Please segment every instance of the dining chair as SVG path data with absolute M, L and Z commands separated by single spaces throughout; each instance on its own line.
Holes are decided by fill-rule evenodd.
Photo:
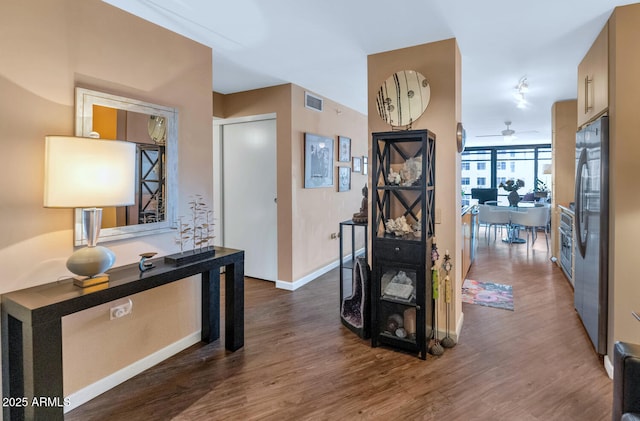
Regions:
M 538 228 L 544 228 L 547 250 L 549 250 L 548 235 L 548 225 L 550 214 L 550 208 L 546 207 L 530 207 L 532 208 L 513 209 L 511 212 L 510 218 L 512 226 L 517 226 L 525 230 L 527 234 L 527 248 L 529 248 L 529 234 L 531 231 L 531 245 L 532 247 L 537 238 L 537 232 Z
M 496 206 L 483 204 L 478 206 L 479 211 L 478 216 L 479 224 L 483 224 L 486 226 L 485 233 L 485 237 L 487 237 L 487 244 L 490 240 L 490 229 L 493 225 L 494 231 L 494 242 L 497 237 L 497 227 L 508 227 L 510 222 L 509 210 Z

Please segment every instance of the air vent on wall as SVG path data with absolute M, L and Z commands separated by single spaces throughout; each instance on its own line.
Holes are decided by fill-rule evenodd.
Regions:
M 307 92 L 305 92 L 305 107 L 308 108 L 321 112 L 323 111 L 323 99 Z

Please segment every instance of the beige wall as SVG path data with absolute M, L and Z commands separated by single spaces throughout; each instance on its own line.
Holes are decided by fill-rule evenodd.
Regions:
M 615 9 L 609 24 L 609 78 L 610 150 L 610 183 L 609 288 L 609 326 L 608 353 L 611 357 L 614 341 L 620 340 L 640 344 L 640 324 L 632 317 L 631 312 L 640 310 L 640 281 L 638 281 L 638 240 L 640 236 L 640 199 L 638 183 L 638 171 L 640 159 L 640 143 L 638 139 L 638 112 L 640 108 L 640 83 L 637 78 L 640 73 L 640 56 L 637 52 L 640 41 L 640 3 Z
M 0 293 L 54 281 L 69 275 L 64 263 L 73 250 L 73 211 L 69 209 L 46 209 L 42 207 L 44 136 L 50 134 L 74 134 L 74 87 L 80 86 L 174 107 L 179 110 L 179 212 L 186 212 L 188 197 L 198 192 L 210 200 L 212 191 L 211 146 L 211 97 L 212 53 L 210 49 L 121 11 L 98 0 L 74 1 L 33 0 L 28 2 L 8 1 L 0 2 L 0 52 L 0 140 L 4 158 L 0 170 L 2 193 L 0 210 Z M 199 327 L 199 285 L 193 278 L 134 297 L 133 316 L 109 322 L 107 305 L 66 317 L 63 322 L 64 390 L 67 395 L 197 331 Z M 177 251 L 172 233 L 106 244 L 116 253 L 116 266 L 136 262 L 141 252 L 156 251 L 161 255 Z
M 453 311 L 455 315 L 452 326 L 458 328 L 462 318 L 460 290 L 462 284 L 460 268 L 462 264 L 461 255 L 462 244 L 460 178 L 460 156 L 457 151 L 455 134 L 457 122 L 461 121 L 461 57 L 455 38 L 442 41 L 368 56 L 368 116 L 370 133 L 391 130 L 389 126 L 378 116 L 375 101 L 376 95 L 380 85 L 392 74 L 400 70 L 414 70 L 423 74 L 430 83 L 431 91 L 431 101 L 426 111 L 413 125 L 414 129 L 428 129 L 436 133 L 436 232 L 437 242 L 441 257 L 449 249 L 453 265 L 454 294 Z M 440 305 L 440 318 L 440 329 L 444 329 L 444 305 Z M 441 215 L 440 224 L 437 215 Z
M 338 146 L 338 136 L 345 136 L 351 138 L 351 156 L 368 156 L 367 117 L 357 112 L 328 99 L 324 98 L 324 111 L 321 113 L 304 107 L 304 89 L 293 84 L 292 93 L 291 165 L 290 172 L 293 207 L 292 214 L 292 231 L 293 253 L 292 272 L 294 281 L 336 260 L 339 253 L 338 240 L 331 239 L 330 235 L 339 231 L 339 222 L 349 220 L 360 208 L 362 197 L 361 191 L 367 180 L 367 176 L 352 172 L 351 188 L 349 192 L 337 192 L 337 167 L 351 163 L 337 163 Z M 334 187 L 326 188 L 304 189 L 304 132 L 326 136 L 334 139 L 334 156 L 336 163 L 334 170 Z M 345 238 L 345 250 L 350 250 L 349 240 Z
M 570 202 L 574 202 L 575 166 L 575 139 L 577 128 L 577 99 L 555 102 L 551 109 L 552 119 L 552 208 L 553 209 L 551 231 L 552 256 L 560 257 L 558 228 L 560 211 L 556 206 L 560 205 L 568 207 Z
M 309 132 L 334 138 L 336 162 L 338 136 L 351 137 L 351 152 L 353 156 L 362 156 L 367 154 L 366 116 L 324 97 L 324 112 L 318 112 L 304 107 L 304 88 L 291 84 L 273 87 L 227 95 L 213 94 L 214 116 L 224 118 L 233 118 L 272 113 L 277 114 L 278 263 L 278 277 L 280 281 L 294 283 L 337 260 L 339 252 L 337 240 L 329 238 L 339 230 L 339 222 L 350 219 L 359 210 L 361 202 L 361 190 L 366 181 L 366 176 L 352 172 L 352 189 L 348 192 L 337 193 L 337 184 L 334 188 L 304 189 L 304 133 Z M 345 241 L 346 250 L 350 250 L 350 240 Z M 336 165 L 351 165 L 351 163 L 336 163 Z M 337 167 L 333 176 L 337 178 Z
M 217 92 L 213 92 L 212 100 L 213 110 L 213 116 L 219 118 L 225 118 L 226 113 L 224 108 L 226 95 Z

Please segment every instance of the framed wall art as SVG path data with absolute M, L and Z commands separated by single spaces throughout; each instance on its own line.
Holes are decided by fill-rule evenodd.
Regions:
M 338 169 L 338 192 L 345 192 L 350 190 L 351 180 L 351 168 L 344 166 L 340 166 Z
M 355 172 L 361 172 L 361 158 L 359 157 L 353 157 L 352 160 L 352 171 Z
M 367 175 L 368 173 L 368 156 L 362 156 L 362 173 L 363 175 Z
M 350 162 L 351 158 L 351 139 L 343 136 L 339 136 L 339 145 L 338 162 Z
M 331 187 L 335 184 L 333 180 L 334 174 L 334 139 L 310 133 L 305 133 L 304 141 L 305 145 L 305 158 L 304 165 L 305 169 L 304 188 L 314 188 Z

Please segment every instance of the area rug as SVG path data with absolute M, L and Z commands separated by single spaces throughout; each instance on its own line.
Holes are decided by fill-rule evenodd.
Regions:
M 462 302 L 514 311 L 513 295 L 512 286 L 489 282 L 482 282 L 469 279 L 465 279 L 462 289 Z

